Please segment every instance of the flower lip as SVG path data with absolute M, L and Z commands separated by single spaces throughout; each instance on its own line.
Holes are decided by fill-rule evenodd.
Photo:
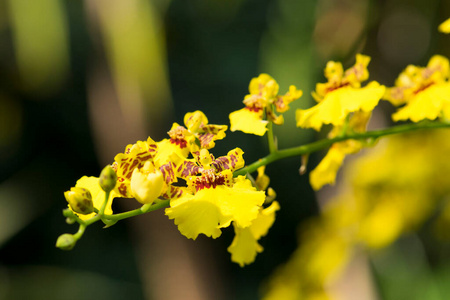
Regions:
M 187 147 L 187 142 L 185 132 L 186 134 L 187 130 L 185 127 L 181 126 L 177 126 L 177 127 L 171 129 L 168 133 L 168 134 L 170 137 L 170 142 L 177 145 L 182 149 Z
M 196 192 L 197 192 L 202 189 L 207 188 L 215 188 L 218 186 L 222 185 L 226 185 L 227 181 L 225 176 L 223 174 L 219 173 L 215 173 L 215 169 L 208 169 L 203 171 L 201 176 L 196 177 L 193 181 L 193 185 L 195 188 Z

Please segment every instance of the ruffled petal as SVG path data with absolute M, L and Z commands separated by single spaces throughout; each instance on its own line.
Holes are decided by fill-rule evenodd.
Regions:
M 169 219 L 174 219 L 175 225 L 177 225 L 180 233 L 190 239 L 196 239 L 199 234 L 203 234 L 209 237 L 216 238 L 221 235 L 220 224 L 224 224 L 231 221 L 229 217 L 224 217 L 221 213 L 220 209 L 215 202 L 209 190 L 205 189 L 198 192 L 195 196 L 190 194 L 184 194 L 181 197 L 170 202 L 171 207 L 166 209 L 165 212 Z
M 174 219 L 175 223 L 182 234 L 189 238 L 194 239 L 201 233 L 211 237 L 216 238 L 221 234 L 220 228 L 229 226 L 232 220 L 241 227 L 248 227 L 258 214 L 259 208 L 263 203 L 265 197 L 264 192 L 257 191 L 251 186 L 251 182 L 240 176 L 237 180 L 233 187 L 223 186 L 217 186 L 214 188 L 204 188 L 198 191 L 193 195 L 184 193 L 180 198 L 171 201 L 170 208 L 166 208 L 166 214 L 170 219 Z
M 243 176 L 238 176 L 235 183 L 232 188 L 224 188 L 220 194 L 218 202 L 223 215 L 232 216 L 232 220 L 240 227 L 248 227 L 258 214 L 260 206 L 264 203 L 265 197 L 265 193 L 262 191 L 257 191 L 252 185 L 250 181 Z
M 231 254 L 231 261 L 238 263 L 242 267 L 253 262 L 254 262 L 257 254 L 263 252 L 263 247 L 258 243 L 256 238 L 252 234 L 250 228 L 240 228 L 235 225 L 235 236 L 233 240 L 231 245 L 227 249 Z
M 275 211 L 279 210 L 279 205 L 276 201 L 271 204 L 271 206 L 265 209 L 261 209 L 257 218 L 252 223 L 250 227 L 242 228 L 234 224 L 235 236 L 232 243 L 227 249 L 231 254 L 231 260 L 237 263 L 242 267 L 247 264 L 251 263 L 255 260 L 257 253 L 261 253 L 263 251 L 263 247 L 257 242 L 262 236 L 266 235 L 269 229 L 275 220 Z
M 346 119 L 347 115 L 353 112 L 360 111 L 368 112 L 373 110 L 385 92 L 385 87 L 376 82 L 372 82 L 363 88 L 353 88 L 349 86 L 337 89 L 326 94 L 325 98 L 315 106 L 309 109 L 303 110 L 297 110 L 296 114 L 298 127 L 307 128 L 313 128 L 318 131 L 320 130 L 323 124 L 332 124 L 335 126 L 342 126 Z
M 449 82 L 444 84 L 434 85 L 420 92 L 406 105 L 391 116 L 394 121 L 406 120 L 410 120 L 414 122 L 417 122 L 425 119 L 434 120 L 439 117 L 444 108 L 446 108 L 450 103 L 450 86 Z
M 347 154 L 355 153 L 361 149 L 361 142 L 351 141 L 349 143 L 345 142 L 333 144 L 326 155 L 313 171 L 311 171 L 310 176 L 310 183 L 314 190 L 318 190 L 327 184 L 333 185 L 335 182 L 337 173 L 341 166 Z
M 157 141 L 158 151 L 154 159 L 155 163 L 156 166 L 160 166 L 165 164 L 172 160 L 174 154 L 180 156 L 178 157 L 187 158 L 190 152 L 189 149 L 185 144 L 185 146 L 175 143 L 170 139 L 163 139 L 162 141 L 158 142 Z
M 262 120 L 262 116 L 263 112 L 262 110 L 258 111 L 252 111 L 247 108 L 243 108 L 243 109 L 233 112 L 229 115 L 230 119 L 231 128 L 229 129 L 233 132 L 237 130 L 242 131 L 249 134 L 253 134 L 263 136 L 267 130 L 266 126 L 269 121 Z

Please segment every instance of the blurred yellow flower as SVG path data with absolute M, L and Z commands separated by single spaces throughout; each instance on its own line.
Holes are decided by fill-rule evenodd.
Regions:
M 389 101 L 394 105 L 398 106 L 402 104 L 406 104 L 391 116 L 394 121 L 409 120 L 416 122 L 426 119 L 433 120 L 440 117 L 450 118 L 450 83 L 448 82 L 449 72 L 449 62 L 447 58 L 439 55 L 434 55 L 429 61 L 427 67 L 419 67 L 410 65 L 400 74 L 395 83 L 395 87 L 387 89 L 384 98 Z
M 332 144 L 328 152 L 315 169 L 310 172 L 310 182 L 313 189 L 318 190 L 327 184 L 333 185 L 336 179 L 337 173 L 343 163 L 346 156 L 350 154 L 354 154 L 360 151 L 367 143 L 363 141 L 351 140 L 348 140 Z M 345 129 L 346 130 L 352 132 L 365 132 L 367 124 L 369 121 L 371 116 L 371 112 L 366 112 L 361 111 L 353 113 Z M 333 128 L 327 137 L 334 138 L 342 132 L 343 128 L 338 126 Z
M 357 54 L 355 65 L 344 72 L 341 63 L 329 61 L 325 69 L 325 75 L 328 80 L 328 83 L 318 83 L 316 86 L 316 92 L 311 93 L 318 103 L 318 104 L 311 108 L 304 110 L 300 109 L 296 111 L 297 126 L 304 128 L 313 128 L 319 132 L 323 124 L 331 124 L 335 126 L 343 126 L 350 114 L 356 112 L 371 112 L 377 105 L 384 93 L 385 87 L 374 81 L 371 82 L 362 88 L 360 83 L 368 79 L 368 75 L 367 66 L 370 60 L 368 56 Z
M 438 30 L 444 33 L 445 33 L 449 34 L 450 32 L 450 18 L 448 19 L 439 25 Z
M 337 173 L 344 161 L 346 155 L 355 153 L 359 151 L 362 147 L 362 143 L 357 141 L 349 140 L 347 141 L 333 144 L 329 150 L 326 155 L 317 166 L 310 174 L 310 182 L 313 189 L 317 190 L 321 189 L 324 185 L 328 184 L 333 185 L 335 182 Z

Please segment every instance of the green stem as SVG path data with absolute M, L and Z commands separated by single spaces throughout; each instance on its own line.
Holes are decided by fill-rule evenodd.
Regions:
M 234 175 L 243 175 L 256 171 L 258 167 L 264 166 L 284 158 L 298 156 L 308 154 L 331 146 L 332 144 L 348 140 L 362 140 L 375 139 L 384 136 L 428 129 L 450 128 L 450 123 L 440 122 L 433 122 L 426 121 L 419 123 L 415 123 L 395 126 L 387 129 L 375 130 L 362 133 L 352 133 L 330 139 L 324 139 L 308 144 L 281 150 L 277 150 L 273 142 L 273 134 L 269 136 L 269 148 L 271 153 L 246 167 L 234 172 Z M 82 220 L 77 217 L 76 219 L 80 226 L 79 230 L 75 235 L 78 240 L 83 234 L 86 227 L 100 220 L 107 221 L 117 222 L 117 221 L 151 212 L 169 206 L 171 200 L 162 200 L 151 205 L 144 205 L 140 208 L 133 210 L 127 212 L 109 215 L 104 215 L 104 211 L 108 201 L 110 193 L 105 193 L 105 200 L 100 210 L 97 215 L 87 220 Z M 270 123 L 269 129 L 269 133 L 272 132 Z M 272 147 L 270 142 L 272 139 Z
M 84 233 L 87 226 L 88 225 L 82 224 L 81 225 L 80 223 L 78 232 L 73 235 L 73 237 L 76 239 L 74 240 L 79 240 L 82 236 Z
M 110 193 L 110 191 L 106 192 L 105 193 L 105 199 L 98 213 L 98 215 L 102 216 L 104 213 L 107 203 L 109 199 Z
M 375 130 L 362 133 L 352 133 L 330 139 L 324 139 L 308 144 L 281 150 L 278 150 L 251 164 L 246 167 L 234 172 L 235 176 L 254 172 L 260 167 L 274 162 L 284 158 L 292 157 L 307 154 L 330 147 L 331 145 L 335 143 L 353 139 L 354 140 L 376 139 L 380 137 L 385 136 L 427 129 L 450 128 L 450 123 L 422 121 L 424 122 L 400 125 L 388 128 L 387 129 Z
M 271 121 L 270 120 L 267 126 L 268 128 L 268 142 L 269 152 L 272 153 L 276 152 L 277 150 L 277 148 L 274 141 L 273 126 L 273 122 Z
M 164 200 L 160 202 L 159 202 L 148 207 L 144 208 L 145 204 L 142 208 L 140 208 L 122 213 L 115 214 L 111 215 L 104 215 L 103 218 L 109 220 L 113 221 L 117 221 L 128 218 L 136 216 L 143 214 L 163 208 L 164 208 L 169 206 L 170 200 Z

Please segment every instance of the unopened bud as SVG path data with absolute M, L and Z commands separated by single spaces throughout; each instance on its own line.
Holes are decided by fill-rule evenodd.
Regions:
M 113 168 L 109 165 L 107 165 L 102 171 L 99 178 L 99 183 L 101 187 L 105 192 L 109 192 L 113 190 L 115 188 L 117 180 L 117 175 Z
M 131 178 L 130 185 L 131 191 L 133 195 L 137 201 L 143 204 L 151 204 L 161 193 L 164 187 L 164 178 L 162 173 L 159 169 L 155 169 L 149 161 L 147 161 L 142 169 L 135 168 Z
M 73 211 L 68 208 L 67 208 L 63 210 L 63 216 L 69 218 L 74 216 L 74 215 Z
M 91 193 L 88 189 L 77 187 L 72 187 L 70 191 L 65 191 L 64 195 L 67 201 L 74 212 L 82 214 L 91 214 L 94 210 Z
M 72 234 L 67 234 L 67 233 L 60 236 L 59 236 L 56 243 L 56 247 L 62 250 L 72 250 L 76 243 L 76 239 L 75 238 Z

